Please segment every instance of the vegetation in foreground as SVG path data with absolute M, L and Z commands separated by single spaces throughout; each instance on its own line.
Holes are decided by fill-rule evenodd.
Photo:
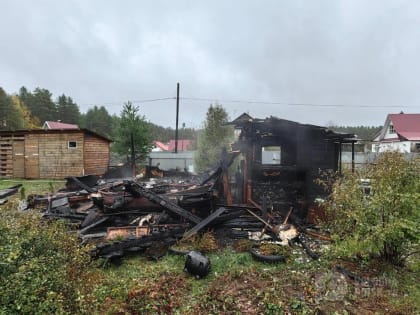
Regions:
M 409 161 L 405 160 L 402 154 L 394 152 L 386 152 L 381 155 L 374 165 L 370 166 L 357 175 L 347 173 L 333 183 L 331 196 L 327 202 L 328 216 L 330 220 L 328 227 L 332 232 L 335 239 L 335 253 L 339 256 L 355 259 L 367 260 L 377 258 L 397 266 L 403 266 L 408 258 L 413 255 L 418 256 L 420 249 L 420 233 L 418 224 L 420 220 L 420 159 Z M 360 178 L 365 178 L 365 188 Z
M 418 184 L 418 173 L 414 173 L 411 162 L 407 164 L 396 156 L 386 156 L 378 165 L 377 171 L 381 176 L 371 181 L 379 183 L 372 186 L 372 195 L 358 195 L 360 188 L 355 189 L 350 174 L 336 183 L 329 204 L 342 212 L 338 218 L 332 216 L 328 227 L 336 240 L 319 260 L 308 261 L 300 248 L 293 249 L 285 264 L 268 264 L 254 261 L 246 250 L 250 245 L 243 241 L 227 246 L 218 246 L 211 234 L 196 239 L 192 245 L 207 251 L 212 263 L 212 271 L 205 279 L 197 280 L 182 271 L 185 261 L 182 256 L 168 255 L 158 262 L 150 261 L 140 255 L 127 256 L 117 264 L 105 265 L 103 261 L 91 261 L 88 254 L 89 246 L 80 247 L 79 242 L 71 227 L 64 222 L 42 220 L 37 213 L 23 213 L 16 210 L 19 196 L 10 199 L 6 205 L 1 206 L 0 239 L 0 314 L 286 314 L 415 314 L 420 312 L 419 264 L 418 255 L 414 253 L 419 241 L 411 234 L 412 220 L 418 220 L 418 189 L 412 191 Z M 380 193 L 381 183 L 386 180 L 387 173 L 394 178 L 392 190 L 385 190 L 392 196 L 380 203 L 381 215 L 374 215 Z M 56 184 L 28 180 L 24 184 L 25 192 L 48 192 Z M 363 206 L 365 214 L 355 218 L 350 216 L 350 208 L 356 211 Z M 398 249 L 396 259 L 389 259 L 388 245 Z M 345 276 L 336 270 L 338 265 L 350 272 L 350 276 Z M 0 182 L 0 188 L 9 187 L 11 182 Z M 381 172 L 381 163 L 387 163 L 387 172 Z M 397 238 L 390 232 L 401 227 Z M 370 237 L 370 233 L 378 233 L 375 238 Z M 358 245 L 361 240 L 365 242 L 363 247 Z M 402 178 L 404 186 L 397 184 Z M 398 213 L 392 205 L 398 205 Z M 345 214 L 351 219 L 344 221 Z M 364 232 L 369 225 L 371 230 Z M 352 221 L 351 228 L 346 226 Z

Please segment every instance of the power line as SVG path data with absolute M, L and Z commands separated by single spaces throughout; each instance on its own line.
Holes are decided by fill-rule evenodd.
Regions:
M 202 101 L 211 102 L 230 103 L 249 104 L 272 105 L 298 106 L 307 107 L 327 107 L 350 108 L 372 108 L 376 109 L 395 108 L 401 109 L 404 108 L 418 108 L 418 106 L 402 105 L 384 105 L 360 104 L 334 104 L 312 103 L 297 103 L 291 102 L 269 101 L 248 100 L 232 99 L 206 98 L 198 97 L 180 97 L 180 100 L 191 101 Z M 176 97 L 162 97 L 162 98 L 130 100 L 131 103 L 148 103 L 152 102 L 172 100 L 176 100 Z M 82 104 L 83 106 L 106 105 L 110 106 L 115 105 L 121 106 L 125 101 L 106 102 L 100 103 Z
M 175 97 L 165 97 L 163 98 L 148 99 L 132 100 L 128 100 L 132 103 L 146 103 L 159 101 L 170 100 L 174 100 L 177 98 Z M 99 103 L 101 102 L 96 103 L 86 104 L 81 104 L 85 106 L 106 105 L 121 105 L 127 101 L 118 101 L 120 102 L 115 101 L 113 102 L 105 102 Z
M 253 104 L 277 105 L 299 106 L 320 107 L 347 107 L 370 108 L 397 108 L 395 107 L 402 108 L 414 108 L 418 106 L 396 105 L 382 105 L 378 106 L 376 105 L 362 104 L 356 105 L 358 104 L 327 104 L 305 103 L 279 102 L 273 101 L 264 101 L 242 100 L 235 100 L 212 98 L 208 98 L 186 97 L 182 97 L 179 99 L 183 100 L 204 101 L 215 102 L 215 101 L 223 103 L 230 103 Z

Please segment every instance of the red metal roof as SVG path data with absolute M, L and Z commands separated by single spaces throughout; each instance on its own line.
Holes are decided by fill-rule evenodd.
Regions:
M 194 140 L 180 139 L 178 141 L 178 145 L 177 147 L 178 151 L 187 151 L 192 147 L 193 141 Z M 175 140 L 170 140 L 168 146 L 168 151 L 174 151 L 175 149 Z
M 389 114 L 388 116 L 394 128 L 398 135 L 408 140 L 420 140 L 420 114 L 407 114 L 401 113 L 399 114 Z
M 168 146 L 159 141 L 154 141 L 154 143 L 156 146 L 157 147 L 163 150 L 164 151 L 168 151 Z
M 44 128 L 49 129 L 79 129 L 79 126 L 75 124 L 61 123 L 63 122 L 55 121 L 45 121 L 44 126 Z

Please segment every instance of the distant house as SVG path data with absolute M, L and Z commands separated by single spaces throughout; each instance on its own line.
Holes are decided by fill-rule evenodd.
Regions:
M 373 140 L 372 148 L 372 152 L 397 151 L 404 153 L 416 152 L 420 152 L 420 114 L 406 114 L 401 112 L 400 114 L 388 114 L 383 127 L 377 134 Z
M 159 141 L 154 141 L 154 146 L 153 144 L 152 152 L 163 152 L 168 151 L 168 145 L 165 144 Z
M 50 129 L 7 131 L 0 131 L 0 178 L 18 178 L 37 179 L 41 178 L 50 179 L 62 179 L 69 176 L 96 175 L 101 175 L 105 173 L 109 167 L 110 153 L 110 146 L 111 140 L 86 129 L 67 129 Z
M 179 139 L 178 141 L 177 150 L 180 151 L 188 151 L 192 149 L 193 144 L 193 140 L 183 139 Z M 175 151 L 175 140 L 170 140 L 168 144 L 168 151 L 173 152 Z
M 175 150 L 175 140 L 172 139 L 166 144 L 163 143 L 158 141 L 154 141 L 154 147 L 151 152 L 174 152 Z M 177 151 L 179 152 L 184 151 L 188 151 L 192 150 L 193 144 L 193 140 L 184 139 L 180 139 L 178 140 Z
M 193 140 L 179 139 L 177 147 L 177 153 L 175 153 L 175 140 L 170 140 L 167 145 L 158 141 L 154 141 L 154 147 L 148 157 L 149 161 L 149 166 L 158 166 L 163 170 L 172 170 L 176 169 L 181 170 L 187 170 L 190 172 L 194 172 L 193 162 L 194 158 L 194 153 L 192 150 L 193 144 Z
M 79 126 L 75 124 L 72 124 L 64 123 L 60 121 L 45 121 L 42 127 L 42 129 L 54 130 L 71 129 L 79 129 Z

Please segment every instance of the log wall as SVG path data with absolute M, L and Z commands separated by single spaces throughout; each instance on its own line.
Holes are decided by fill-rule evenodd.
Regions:
M 102 175 L 108 170 L 110 157 L 110 147 L 109 142 L 103 139 L 93 136 L 94 135 L 85 134 L 84 139 L 84 170 L 86 175 Z
M 68 176 L 83 176 L 83 152 L 84 142 L 83 131 L 76 133 L 61 133 L 39 134 L 39 178 L 61 179 Z M 76 142 L 76 147 L 69 147 L 69 142 Z
M 0 131 L 0 178 L 54 179 L 62 179 L 69 176 L 96 175 L 103 175 L 107 170 L 109 165 L 110 153 L 110 141 L 90 131 L 89 130 L 32 130 L 10 131 Z

